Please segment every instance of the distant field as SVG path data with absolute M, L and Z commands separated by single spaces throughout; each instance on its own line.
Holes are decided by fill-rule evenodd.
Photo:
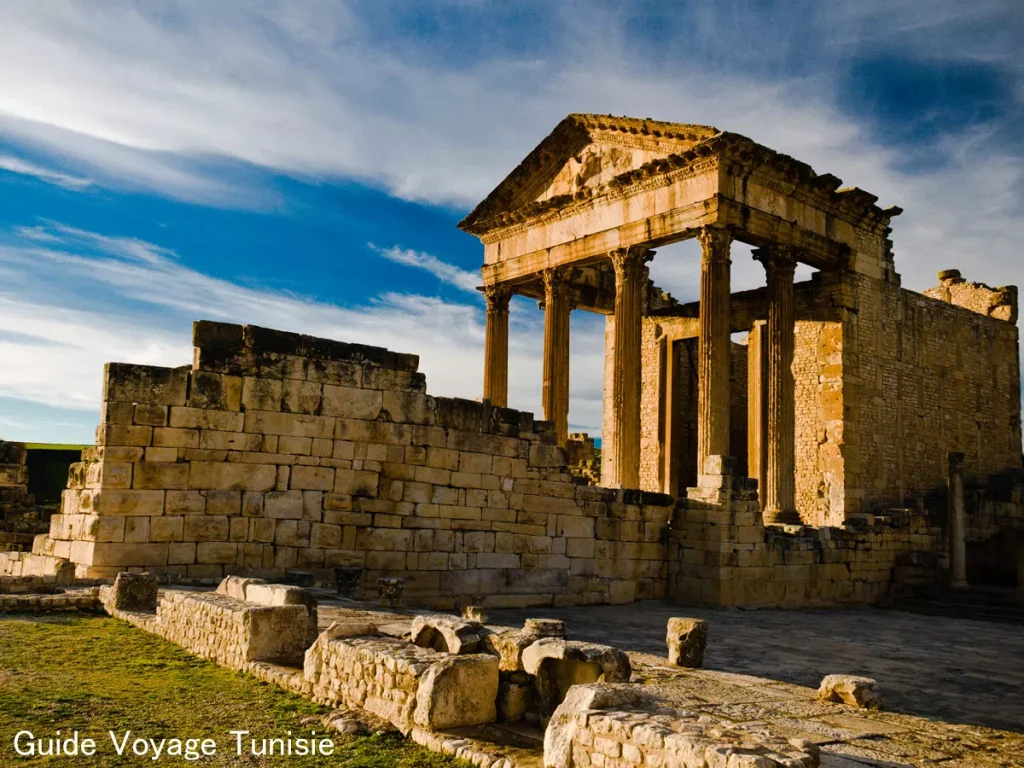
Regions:
M 86 444 L 64 444 L 42 443 L 26 443 L 26 448 L 30 450 L 81 450 L 93 446 Z

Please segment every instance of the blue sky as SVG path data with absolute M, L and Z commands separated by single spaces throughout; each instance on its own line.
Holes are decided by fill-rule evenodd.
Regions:
M 907 210 L 894 224 L 897 264 L 907 288 L 932 286 L 937 269 L 959 267 L 968 278 L 998 285 L 1024 282 L 1024 53 L 1024 5 L 1015 0 L 803 2 L 486 2 L 475 0 L 428 2 L 231 2 L 59 2 L 12 0 L 0 6 L 0 438 L 88 442 L 98 418 L 102 363 L 115 360 L 179 366 L 190 361 L 190 322 L 202 318 L 250 322 L 418 352 L 434 395 L 480 396 L 484 305 L 475 290 L 482 246 L 454 226 L 570 111 L 592 111 L 715 125 L 784 151 Z M 573 313 L 571 427 L 599 432 L 603 322 L 597 317 Z M 519 298 L 513 308 L 510 404 L 539 412 L 542 313 Z M 656 280 L 682 299 L 695 298 L 698 278 L 694 247 L 686 244 L 663 249 L 651 267 Z M 734 288 L 756 287 L 764 281 L 755 264 L 734 253 Z

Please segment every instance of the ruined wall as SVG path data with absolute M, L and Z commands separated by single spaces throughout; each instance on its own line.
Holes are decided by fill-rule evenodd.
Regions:
M 850 308 L 843 328 L 843 399 L 845 420 L 843 455 L 845 464 L 847 513 L 905 506 L 908 499 L 927 497 L 946 484 L 948 451 L 965 452 L 967 473 L 984 477 L 1021 467 L 1019 337 L 1015 324 L 900 288 L 896 283 L 849 275 L 838 289 Z M 960 293 L 961 304 L 972 305 L 969 297 Z
M 764 528 L 752 482 L 734 475 L 734 468 L 727 462 L 720 462 L 699 479 L 699 484 L 678 507 L 669 535 L 669 588 L 672 599 L 709 605 L 799 607 L 876 603 L 888 593 L 899 555 L 909 552 L 943 552 L 945 545 L 941 530 L 923 516 L 904 509 L 888 517 L 864 520 L 858 526 L 806 528 L 796 535 Z
M 291 567 L 310 570 L 329 580 L 335 566 L 364 566 L 363 594 L 372 594 L 378 577 L 403 576 L 410 601 L 448 608 L 481 596 L 490 606 L 616 602 L 664 595 L 665 564 L 662 537 L 671 498 L 636 491 L 604 489 L 573 483 L 549 425 L 520 412 L 427 395 L 415 356 L 244 326 L 198 322 L 194 366 L 174 369 L 112 364 L 106 370 L 103 416 L 95 447 L 72 470 L 61 513 L 53 517 L 49 536 L 36 543 L 37 552 L 72 559 L 82 576 L 108 577 L 128 567 L 172 572 L 196 579 L 240 572 L 278 574 Z
M 28 510 L 32 507 L 32 500 L 28 493 L 27 453 L 24 443 L 10 442 L 0 440 L 0 522 Z

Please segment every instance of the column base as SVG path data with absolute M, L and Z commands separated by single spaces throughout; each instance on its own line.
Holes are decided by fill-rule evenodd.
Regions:
M 764 525 L 802 525 L 803 522 L 798 512 L 794 509 L 787 510 L 766 508 L 762 514 Z

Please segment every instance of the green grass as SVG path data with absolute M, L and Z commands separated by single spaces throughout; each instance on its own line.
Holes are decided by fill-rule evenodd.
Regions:
M 273 686 L 199 659 L 173 645 L 119 621 L 107 618 L 72 616 L 48 617 L 0 617 L 0 765 L 174 766 L 338 766 L 342 768 L 452 768 L 467 764 L 423 750 L 395 735 L 349 738 L 330 732 L 315 719 L 329 710 Z M 247 730 L 256 738 L 285 738 L 289 729 L 295 737 L 309 737 L 311 730 L 332 739 L 336 748 L 332 757 L 276 757 L 236 756 L 231 730 Z M 118 757 L 107 730 L 155 739 L 213 738 L 218 743 L 217 754 L 194 762 L 165 754 L 155 761 L 130 754 Z M 36 738 L 49 738 L 59 729 L 65 737 L 75 730 L 97 742 L 97 754 L 91 757 L 27 758 L 15 755 L 13 737 L 20 730 L 32 731 Z
M 42 443 L 26 443 L 25 445 L 27 450 L 83 450 L 89 447 L 93 447 L 92 444 L 64 444 Z

